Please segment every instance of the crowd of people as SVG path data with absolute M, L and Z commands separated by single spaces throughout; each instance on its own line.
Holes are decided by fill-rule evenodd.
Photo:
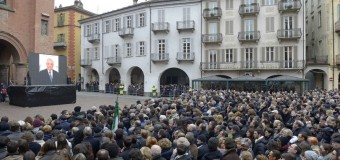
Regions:
M 16 121 L 10 120 L 10 117 L 1 117 L 0 128 L 0 159 L 22 159 L 29 160 L 33 159 L 86 160 L 96 159 L 101 160 L 185 160 L 279 160 L 340 160 L 340 95 L 338 90 L 328 91 L 317 90 L 303 93 L 289 92 L 245 92 L 229 90 L 193 90 L 171 98 L 161 98 L 139 101 L 129 106 L 120 107 L 119 124 L 115 126 L 115 106 L 109 105 L 93 106 L 90 110 L 83 111 L 80 106 L 76 106 L 72 111 L 64 110 L 59 114 L 53 114 L 49 117 L 43 117 L 38 114 L 33 117 L 27 116 L 24 120 Z
M 167 84 L 163 85 L 160 85 L 160 93 L 162 97 L 175 97 L 181 95 L 182 93 L 186 93 L 190 88 L 188 84 Z

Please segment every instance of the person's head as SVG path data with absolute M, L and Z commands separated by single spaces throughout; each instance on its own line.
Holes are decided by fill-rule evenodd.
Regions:
M 183 144 L 179 144 L 178 146 L 177 144 L 177 154 L 180 155 L 184 155 L 187 151 L 187 147 Z
M 334 150 L 339 149 L 340 149 L 340 134 L 333 134 L 331 142 L 332 147 Z
M 153 158 L 160 156 L 161 156 L 161 154 L 162 150 L 160 146 L 156 145 L 153 145 L 151 148 L 151 154 Z
M 24 139 L 20 139 L 19 141 L 18 139 L 18 150 L 20 154 L 24 154 L 26 152 L 30 150 L 29 147 L 29 146 L 28 142 Z
M 128 136 L 127 135 L 124 139 L 124 146 L 128 148 L 129 147 L 132 145 L 132 137 Z
M 236 149 L 236 145 L 234 140 L 231 138 L 227 138 L 229 137 L 225 138 L 224 145 L 225 145 L 225 149 L 229 150 L 232 149 Z
M 135 148 L 132 148 L 129 153 L 129 159 L 138 160 L 143 160 L 143 156 L 140 150 Z
M 157 139 L 154 137 L 149 136 L 146 140 L 146 146 L 150 148 L 152 147 L 150 146 L 157 144 Z
M 269 152 L 268 156 L 268 160 L 279 160 L 281 156 L 281 152 L 277 150 L 273 150 Z
M 104 149 L 100 149 L 97 153 L 97 160 L 109 160 L 110 159 L 108 151 Z
M 29 141 L 29 143 L 34 141 L 34 136 L 32 132 L 27 131 L 23 133 L 21 137 L 21 138 L 26 140 L 28 143 Z
M 117 157 L 120 151 L 119 146 L 115 143 L 107 143 L 109 144 L 105 144 L 103 148 L 107 150 L 109 154 L 110 158 L 114 158 Z
M 86 156 L 82 153 L 77 153 L 79 154 L 75 154 L 72 158 L 72 160 L 86 160 Z
M 46 141 L 41 148 L 40 153 L 41 151 L 42 156 L 43 155 L 49 151 L 54 150 L 56 150 L 56 146 L 54 141 L 50 139 Z
M 253 160 L 253 157 L 251 152 L 247 151 L 242 151 L 240 155 L 240 159 L 243 160 Z
M 35 156 L 37 156 L 33 153 L 35 152 L 30 151 L 26 151 L 28 152 L 25 152 L 23 156 L 23 160 L 35 160 Z
M 306 141 L 307 141 L 308 137 L 307 133 L 306 132 L 302 132 L 298 134 L 298 140 L 299 142 Z
M 152 160 L 152 158 L 153 158 L 151 149 L 148 147 L 142 147 L 140 150 L 141 154 L 142 152 L 143 158 L 145 160 Z M 155 145 L 154 145 L 152 146 L 157 146 Z
M 295 154 L 287 152 L 288 153 L 284 153 L 281 155 L 281 159 L 284 160 L 295 160 L 296 158 Z
M 326 156 L 328 154 L 332 152 L 332 148 L 330 144 L 324 143 L 320 146 L 320 153 L 322 156 Z
M 48 58 L 46 61 L 46 66 L 48 71 L 52 71 L 53 70 L 54 62 L 51 58 Z
M 164 150 L 164 149 L 168 149 L 171 148 L 172 144 L 172 142 L 167 138 L 163 138 L 158 141 L 158 145 Z
M 317 160 L 318 159 L 318 155 L 315 151 L 309 150 L 305 151 L 302 155 L 302 157 L 303 157 L 307 160 Z
M 69 148 L 66 135 L 63 133 L 61 133 L 57 135 L 57 149 L 62 149 L 66 148 L 67 149 Z
M 7 144 L 10 140 L 8 137 L 4 136 L 0 136 L 0 149 L 3 148 L 4 148 L 8 145 Z
M 332 160 L 339 160 L 340 156 L 340 149 L 335 149 L 337 150 L 333 150 L 332 155 Z
M 296 144 L 291 144 L 288 149 L 288 152 L 293 154 L 298 155 L 301 153 L 301 148 Z
M 210 151 L 216 151 L 218 146 L 219 141 L 218 138 L 214 137 L 213 137 L 209 139 L 208 142 L 208 147 Z
M 89 137 L 87 136 L 92 136 L 92 131 L 91 127 L 85 127 L 83 131 L 84 136 Z
M 256 129 L 254 132 L 254 138 L 257 139 L 261 137 L 262 135 L 263 137 L 263 131 L 260 129 Z
M 9 141 L 7 145 L 7 152 L 10 153 L 16 153 L 18 150 L 18 143 L 15 141 Z

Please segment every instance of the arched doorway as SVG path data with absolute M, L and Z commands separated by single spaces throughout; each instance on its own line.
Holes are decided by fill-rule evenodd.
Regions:
M 135 85 L 140 84 L 140 85 L 144 84 L 144 74 L 142 70 L 138 67 L 136 67 L 132 69 L 131 74 L 131 84 Z
M 2 31 L 0 31 L 0 82 L 6 84 L 12 83 L 15 84 L 24 84 L 27 73 L 27 53 L 25 49 L 18 39 L 12 35 L 6 32 Z
M 96 69 L 91 69 L 89 74 L 88 75 L 88 79 L 90 83 L 93 82 L 91 83 L 98 82 L 99 82 L 99 75 Z
M 168 96 L 170 97 L 179 95 L 184 92 L 186 92 L 189 88 L 189 78 L 187 74 L 182 70 L 177 68 L 171 68 L 166 70 L 161 74 L 160 81 L 160 92 L 161 96 Z
M 309 80 L 309 89 L 327 89 L 327 77 L 328 77 L 325 71 L 318 69 L 312 69 L 306 73 L 305 78 Z
M 110 71 L 109 76 L 109 83 L 120 83 L 121 79 L 121 77 L 119 72 L 116 68 L 112 68 Z
M 144 94 L 144 74 L 142 70 L 138 67 L 134 67 L 130 69 L 130 83 L 128 87 L 128 94 L 130 95 L 134 95 L 143 96 Z

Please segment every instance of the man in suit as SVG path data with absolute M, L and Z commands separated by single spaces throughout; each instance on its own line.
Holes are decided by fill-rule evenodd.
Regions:
M 46 69 L 40 71 L 39 74 L 39 78 L 42 85 L 60 84 L 62 84 L 62 81 L 60 80 L 60 76 L 58 72 L 54 70 L 53 71 L 54 61 L 50 58 L 49 57 L 46 61 Z

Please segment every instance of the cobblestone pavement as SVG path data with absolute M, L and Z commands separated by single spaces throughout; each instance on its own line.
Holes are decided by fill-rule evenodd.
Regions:
M 40 114 L 47 118 L 53 113 L 59 115 L 62 110 L 66 110 L 73 111 L 75 106 L 81 106 L 83 111 L 89 110 L 92 106 L 109 105 L 115 105 L 115 101 L 117 96 L 116 94 L 98 93 L 92 92 L 77 92 L 77 99 L 76 103 L 72 104 L 56 105 L 49 106 L 29 107 L 21 107 L 17 106 L 9 105 L 8 98 L 5 103 L 0 103 L 0 117 L 4 116 L 8 116 L 10 120 L 22 120 L 26 118 L 24 117 L 30 116 L 34 116 Z M 149 99 L 149 97 L 132 96 L 126 95 L 122 95 L 124 96 L 119 95 L 118 99 L 119 105 L 121 108 L 125 105 L 130 105 L 138 100 L 142 100 Z

